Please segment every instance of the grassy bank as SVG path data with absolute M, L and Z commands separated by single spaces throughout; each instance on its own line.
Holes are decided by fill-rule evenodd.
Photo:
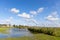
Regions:
M 7 33 L 5 31 L 9 29 L 10 28 L 2 28 L 4 27 L 0 28 L 0 32 L 3 33 Z
M 29 31 L 33 33 L 42 33 L 53 36 L 57 36 L 60 37 L 60 28 L 56 28 L 46 27 L 31 27 L 27 29 L 29 30 Z
M 0 40 L 60 40 L 60 28 L 54 28 L 42 27 L 28 27 L 28 30 L 33 33 L 33 36 L 27 37 L 29 36 L 19 37 L 7 38 L 0 38 Z M 10 29 L 8 28 L 0 28 L 0 32 L 2 32 L 3 34 L 4 31 Z
M 31 37 L 22 37 L 10 38 L 0 38 L 0 40 L 60 40 L 60 37 L 51 36 L 49 35 L 43 34 L 39 33 L 41 34 L 33 34 L 33 36 Z

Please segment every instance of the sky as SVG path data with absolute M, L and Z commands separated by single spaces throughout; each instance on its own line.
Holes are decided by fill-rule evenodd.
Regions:
M 0 0 L 0 24 L 11 24 L 22 25 L 35 26 L 40 26 L 53 27 L 60 27 L 60 0 Z

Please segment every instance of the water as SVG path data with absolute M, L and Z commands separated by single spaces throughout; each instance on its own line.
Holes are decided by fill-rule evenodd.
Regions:
M 0 33 L 0 38 L 4 38 L 11 37 L 16 37 L 27 36 L 31 36 L 32 34 L 26 29 L 21 29 L 15 28 L 11 28 L 7 30 L 6 29 L 5 33 Z

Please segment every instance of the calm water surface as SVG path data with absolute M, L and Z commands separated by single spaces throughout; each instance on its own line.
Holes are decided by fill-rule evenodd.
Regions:
M 32 34 L 26 29 L 21 29 L 15 28 L 11 28 L 7 30 L 6 29 L 5 33 L 1 33 L 0 31 L 0 38 L 4 38 L 11 37 L 16 37 L 27 36 L 31 36 Z

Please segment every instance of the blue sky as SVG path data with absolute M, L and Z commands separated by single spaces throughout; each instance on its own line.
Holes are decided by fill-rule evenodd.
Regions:
M 46 25 L 44 26 L 60 26 L 59 23 L 60 25 L 60 0 L 0 0 L 0 24 L 4 24 L 8 23 L 12 24 L 16 24 L 20 25 L 18 24 L 23 25 L 29 25 L 32 26 L 30 25 L 36 26 L 34 25 L 42 26 Z M 45 25 L 42 25 L 43 24 Z

